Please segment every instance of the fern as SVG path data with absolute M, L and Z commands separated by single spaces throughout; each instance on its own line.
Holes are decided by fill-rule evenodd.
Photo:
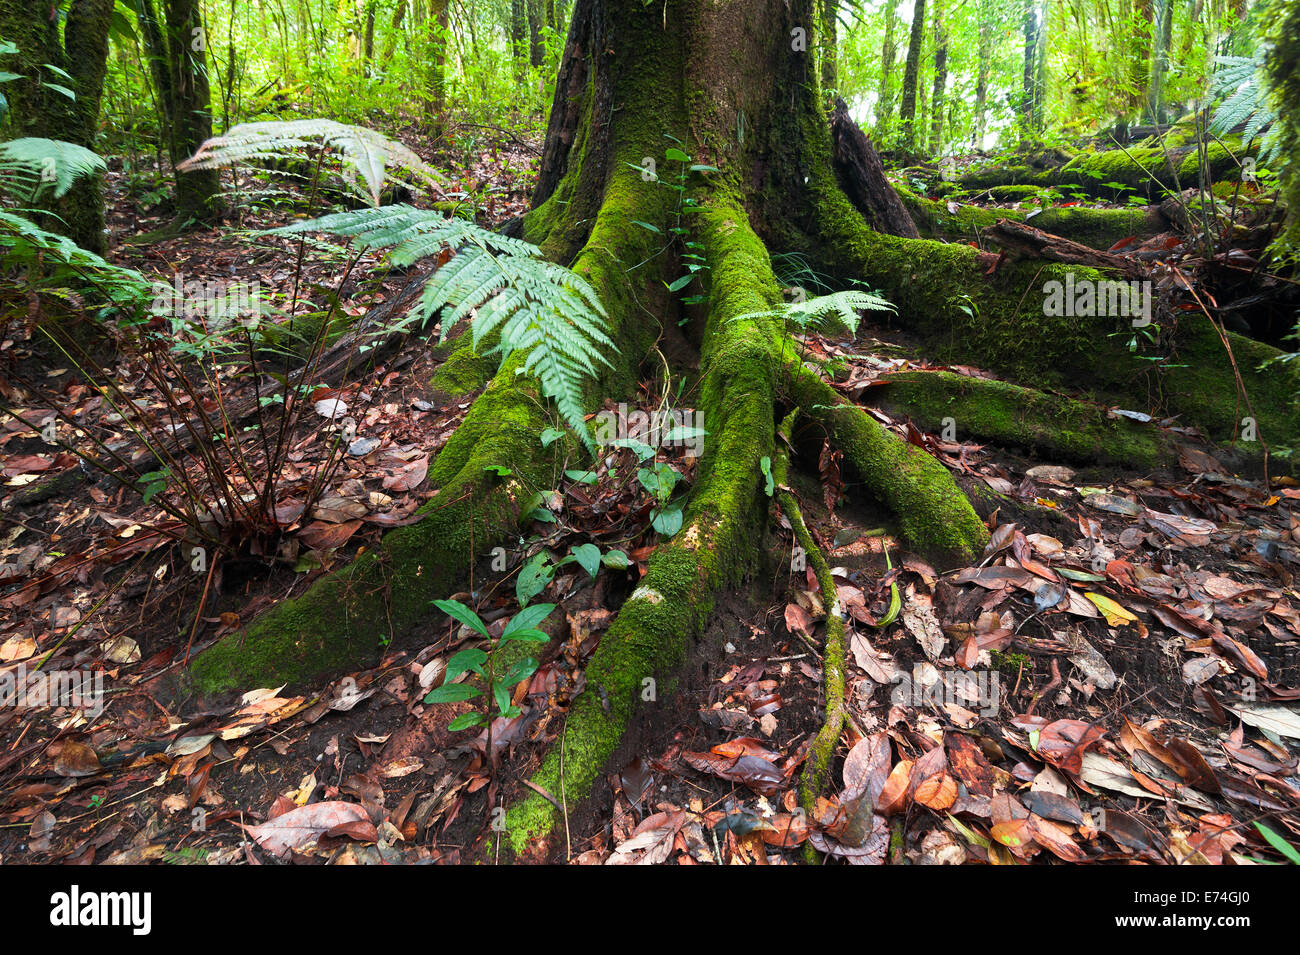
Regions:
M 1267 162 L 1276 157 L 1277 145 L 1272 134 L 1277 115 L 1271 103 L 1267 87 L 1261 80 L 1268 48 L 1261 47 L 1252 57 L 1232 56 L 1215 57 L 1218 67 L 1212 79 L 1212 86 L 1216 94 L 1223 98 L 1211 118 L 1210 131 L 1222 137 L 1243 124 L 1242 145 L 1247 149 L 1258 139 L 1262 141 L 1261 162 Z
M 401 204 L 329 215 L 272 230 L 281 234 L 323 232 L 351 239 L 358 249 L 390 248 L 389 258 L 393 265 L 405 266 L 434 254 L 452 253 L 428 278 L 420 299 L 401 324 L 425 324 L 436 313 L 442 311 L 441 340 L 468 317 L 475 349 L 496 332 L 500 341 L 485 353 L 504 359 L 517 352 L 525 355 L 523 369 L 540 380 L 544 394 L 553 400 L 564 421 L 591 447 L 591 440 L 584 422 L 583 391 L 597 364 L 609 365 L 604 353 L 616 347 L 607 335 L 605 310 L 590 285 L 573 272 L 543 258 L 539 248 L 522 240 L 496 234 L 469 221 Z
M 78 179 L 104 172 L 107 166 L 100 157 L 89 149 L 67 142 L 41 138 L 27 137 L 0 143 L 0 191 L 21 198 L 25 201 L 33 201 L 49 187 L 55 198 L 60 198 L 69 191 Z
M 803 331 L 819 327 L 841 327 L 855 336 L 860 318 L 859 312 L 864 310 L 893 311 L 895 306 L 879 295 L 858 291 L 841 291 L 805 300 L 788 303 L 778 309 L 735 316 L 734 321 L 763 317 L 779 317 L 793 324 Z
M 111 264 L 64 236 L 44 230 L 25 217 L 5 210 L 0 210 L 0 269 L 23 268 L 27 270 L 26 287 L 77 302 L 81 296 L 69 286 L 83 288 L 88 286 L 98 291 L 104 300 L 119 308 L 142 314 L 154 295 L 153 285 L 137 271 Z
M 401 170 L 412 177 L 408 184 L 426 187 L 440 193 L 442 180 L 438 173 L 405 145 L 364 127 L 343 124 L 327 119 L 240 123 L 224 135 L 206 140 L 196 153 L 176 167 L 182 172 L 219 168 L 247 162 L 298 155 L 309 156 L 322 149 L 339 157 L 349 175 L 360 175 L 366 186 L 365 194 L 377 208 L 390 168 Z

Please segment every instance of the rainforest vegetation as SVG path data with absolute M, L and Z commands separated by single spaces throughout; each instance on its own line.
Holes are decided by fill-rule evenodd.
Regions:
M 1015 864 L 1300 862 L 1300 514 L 1300 275 L 1300 1 L 1259 0 L 0 0 L 0 860 L 40 862 Z

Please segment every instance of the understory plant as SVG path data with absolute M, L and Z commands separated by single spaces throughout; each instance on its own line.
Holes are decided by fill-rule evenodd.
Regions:
M 456 600 L 434 600 L 434 606 L 481 636 L 489 645 L 490 652 L 479 647 L 465 648 L 450 658 L 444 671 L 442 685 L 430 691 L 424 698 L 424 703 L 447 703 L 462 702 L 484 694 L 484 690 L 470 684 L 453 682 L 464 673 L 473 673 L 483 678 L 488 695 L 496 705 L 499 717 L 509 719 L 519 716 L 522 710 L 512 702 L 512 688 L 536 673 L 539 663 L 532 655 L 511 663 L 502 673 L 496 670 L 495 653 L 510 642 L 534 644 L 547 642 L 551 638 L 537 627 L 555 610 L 555 604 L 537 604 L 524 607 L 507 622 L 499 638 L 493 639 L 487 626 L 473 609 Z M 457 717 L 447 726 L 450 731 L 459 731 L 488 723 L 488 751 L 491 752 L 490 705 L 487 711 L 472 710 Z

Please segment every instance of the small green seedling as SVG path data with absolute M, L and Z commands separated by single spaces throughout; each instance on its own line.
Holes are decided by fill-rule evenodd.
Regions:
M 521 710 L 511 702 L 511 689 L 537 672 L 539 662 L 531 656 L 515 662 L 502 674 L 494 672 L 492 655 L 477 646 L 459 651 L 447 662 L 443 684 L 429 692 L 424 699 L 425 703 L 461 702 L 483 694 L 483 690 L 467 684 L 451 682 L 466 671 L 482 676 L 502 718 L 510 719 L 521 715 Z M 555 608 L 556 604 L 538 604 L 523 609 L 509 621 L 492 649 L 499 649 L 508 642 L 545 643 L 551 638 L 537 627 Z M 436 607 L 493 643 L 489 630 L 474 610 L 455 600 L 434 600 Z M 459 716 L 449 724 L 448 729 L 455 732 L 488 723 L 487 713 L 473 711 Z

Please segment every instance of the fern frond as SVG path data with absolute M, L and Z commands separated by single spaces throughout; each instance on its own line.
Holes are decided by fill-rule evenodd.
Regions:
M 346 170 L 360 176 L 373 206 L 379 207 L 382 191 L 390 169 L 400 170 L 412 177 L 409 184 L 426 187 L 441 195 L 442 177 L 405 145 L 367 128 L 323 119 L 240 123 L 223 135 L 206 140 L 194 155 L 177 166 L 181 172 L 217 168 L 260 160 L 307 154 L 322 149 L 339 156 Z
M 407 265 L 431 255 L 450 253 L 450 257 L 433 272 L 406 321 L 426 324 L 433 315 L 441 312 L 441 338 L 468 319 L 476 350 L 495 335 L 500 341 L 486 353 L 507 358 L 515 352 L 525 354 L 524 371 L 536 376 L 566 423 L 590 446 L 583 410 L 583 393 L 597 366 L 610 364 L 606 355 L 616 347 L 607 334 L 606 313 L 594 289 L 576 273 L 545 259 L 535 245 L 486 230 L 473 222 L 401 204 L 334 214 L 272 230 L 280 234 L 324 232 L 350 239 L 354 247 L 362 249 L 390 248 L 389 259 L 395 265 Z
M 749 313 L 734 317 L 733 321 L 762 317 L 773 317 L 782 318 L 805 331 L 818 327 L 840 327 L 855 336 L 860 318 L 859 313 L 866 310 L 893 311 L 895 306 L 884 298 L 873 293 L 851 290 L 838 292 L 786 304 L 780 308 L 762 312 Z
M 70 190 L 78 179 L 104 172 L 107 168 L 104 160 L 91 150 L 69 142 L 33 137 L 25 137 L 0 143 L 0 191 L 30 201 L 49 188 L 55 198 L 61 198 Z

